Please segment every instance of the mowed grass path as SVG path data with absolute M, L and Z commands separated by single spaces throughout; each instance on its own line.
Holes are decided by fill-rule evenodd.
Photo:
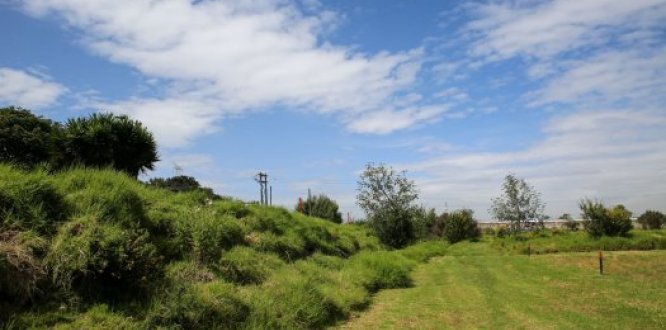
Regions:
M 404 289 L 379 291 L 369 309 L 339 327 L 358 329 L 389 328 L 433 329 L 450 328 L 536 328 L 577 329 L 581 328 L 626 329 L 666 329 L 666 251 L 622 252 L 606 252 L 605 275 L 598 275 L 597 253 L 569 253 L 533 256 L 517 255 L 493 255 L 486 243 L 463 243 L 451 246 L 449 255 L 434 259 L 429 263 L 421 266 L 413 273 L 414 287 Z

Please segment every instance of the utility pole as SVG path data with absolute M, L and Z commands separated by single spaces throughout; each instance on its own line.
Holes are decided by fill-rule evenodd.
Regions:
M 269 205 L 273 206 L 272 205 L 272 184 L 269 188 L 270 192 Z
M 311 213 L 312 202 L 311 199 L 311 190 L 312 189 L 308 188 L 308 204 L 307 202 L 308 207 L 307 214 L 310 215 Z
M 263 205 L 269 205 L 269 201 L 272 205 L 272 186 L 271 188 L 271 192 L 270 201 L 269 200 L 269 195 L 268 197 L 269 192 L 268 183 L 268 174 L 263 172 L 259 172 L 255 178 L 255 182 L 256 180 L 260 185 L 260 204 Z

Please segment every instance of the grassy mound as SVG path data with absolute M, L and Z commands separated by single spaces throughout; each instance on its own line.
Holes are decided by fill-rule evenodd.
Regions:
M 209 201 L 207 194 L 197 191 L 180 193 L 149 187 L 123 174 L 109 170 L 75 169 L 52 175 L 39 172 L 25 172 L 0 164 L 0 323 L 10 327 L 101 328 L 322 328 L 369 304 L 371 293 L 381 289 L 410 285 L 409 273 L 416 263 L 443 252 L 446 245 L 432 243 L 402 251 L 386 251 L 375 236 L 362 226 L 341 225 L 291 212 L 281 208 L 255 206 L 232 200 Z

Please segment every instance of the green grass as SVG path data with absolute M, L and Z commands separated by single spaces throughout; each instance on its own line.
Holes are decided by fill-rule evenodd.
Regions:
M 61 173 L 25 172 L 0 164 L 0 314 L 0 328 L 207 328 L 321 328 L 335 323 L 368 306 L 374 291 L 411 285 L 411 272 L 417 263 L 445 252 L 446 244 L 439 242 L 428 242 L 400 251 L 388 251 L 365 226 L 341 225 L 274 207 L 248 206 L 237 200 L 208 201 L 206 195 L 200 192 L 176 193 L 146 186 L 123 174 L 109 170 L 73 169 Z
M 666 327 L 666 311 L 663 303 L 666 299 L 666 251 L 636 251 L 606 252 L 605 276 L 598 275 L 597 253 L 565 253 L 528 256 L 500 253 L 488 242 L 473 243 L 466 242 L 451 246 L 449 255 L 434 259 L 429 263 L 418 267 L 413 275 L 414 287 L 379 292 L 368 310 L 339 327 L 360 329 L 389 328 L 435 329 L 448 328 L 547 328 L 570 329 L 588 328 L 607 329 L 653 329 Z

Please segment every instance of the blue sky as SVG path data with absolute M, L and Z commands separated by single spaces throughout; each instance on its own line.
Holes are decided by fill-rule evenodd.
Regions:
M 622 203 L 637 213 L 647 209 L 666 210 L 666 3 L 662 0 L 531 1 L 334 1 L 298 0 L 216 1 L 0 0 L 0 41 L 5 50 L 0 55 L 0 105 L 19 105 L 58 121 L 98 111 L 114 111 L 141 120 L 157 136 L 162 163 L 145 177 L 174 175 L 174 163 L 219 193 L 249 200 L 258 199 L 258 186 L 251 178 L 260 170 L 268 172 L 276 204 L 292 207 L 308 190 L 329 195 L 356 218 L 363 216 L 355 203 L 356 179 L 366 162 L 385 163 L 403 171 L 419 185 L 422 205 L 439 209 L 472 208 L 480 219 L 488 219 L 489 200 L 499 194 L 502 177 L 511 172 L 523 177 L 542 193 L 548 215 L 578 214 L 577 203 L 582 197 L 598 198 L 609 204 Z

